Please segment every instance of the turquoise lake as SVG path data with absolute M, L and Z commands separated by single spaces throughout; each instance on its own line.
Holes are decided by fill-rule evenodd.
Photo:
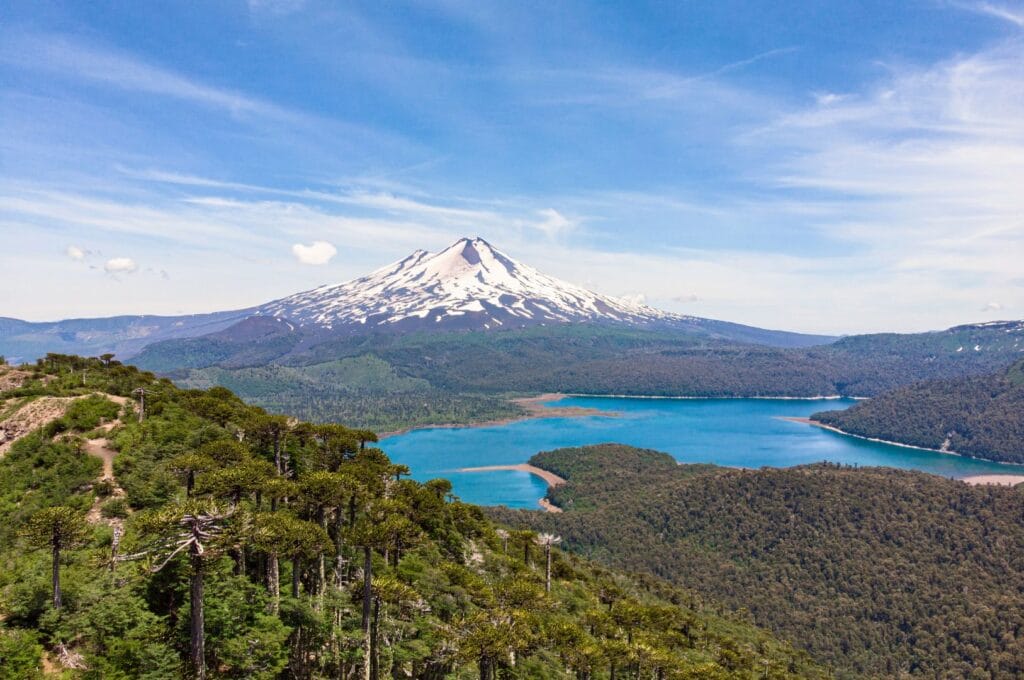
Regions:
M 681 462 L 702 462 L 747 468 L 791 466 L 823 461 L 920 470 L 949 477 L 997 473 L 1024 474 L 1024 466 L 1013 466 L 867 441 L 797 422 L 783 420 L 779 417 L 804 417 L 822 410 L 848 408 L 854 400 L 717 399 L 644 399 L 608 397 L 568 397 L 547 406 L 580 406 L 618 414 L 614 417 L 539 418 L 490 427 L 442 428 L 417 430 L 384 439 L 380 445 L 394 461 L 410 466 L 413 477 L 421 481 L 442 476 L 452 481 L 455 494 L 465 501 L 483 505 L 537 508 L 537 500 L 546 494 L 546 484 L 532 475 L 516 471 L 459 472 L 460 468 L 524 463 L 536 452 L 564 447 L 613 442 L 668 452 Z

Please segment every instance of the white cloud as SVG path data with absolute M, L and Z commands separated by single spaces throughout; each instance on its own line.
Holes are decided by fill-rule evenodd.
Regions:
M 541 222 L 531 225 L 541 231 L 549 238 L 555 238 L 571 231 L 578 225 L 578 221 L 572 220 L 566 217 L 558 211 L 552 208 L 548 208 L 537 211 L 543 219 Z
M 292 252 L 298 261 L 304 264 L 313 265 L 325 265 L 337 254 L 337 250 L 335 246 L 328 242 L 324 241 L 315 241 L 308 246 L 297 242 L 292 247 Z
M 67 256 L 76 261 L 83 261 L 87 255 L 87 251 L 75 245 L 69 245 L 66 250 Z
M 1003 305 L 997 302 L 989 302 L 981 308 L 981 312 L 997 312 L 1003 310 Z
M 814 94 L 814 98 L 817 104 L 821 106 L 832 106 L 848 98 L 849 96 L 831 92 L 820 92 Z
M 945 276 L 946 298 L 974 296 L 995 299 L 1019 295 L 1011 283 L 1024 259 L 1024 71 L 1024 44 L 1013 42 L 976 54 L 960 56 L 925 68 L 892 68 L 888 77 L 870 90 L 831 105 L 822 104 L 784 117 L 772 128 L 747 137 L 746 142 L 768 141 L 768 148 L 791 148 L 783 164 L 769 166 L 762 179 L 783 192 L 795 191 L 801 200 L 816 202 L 826 210 L 806 222 L 828 236 L 849 242 L 863 270 L 871 269 L 892 287 L 903 276 L 939 281 Z
M 631 305 L 637 305 L 635 306 L 645 305 L 647 301 L 646 295 L 642 293 L 631 293 L 633 294 L 622 295 L 619 299 Z
M 109 274 L 127 274 L 134 273 L 138 269 L 137 265 L 133 259 L 126 257 L 118 257 L 107 260 L 104 266 L 104 270 Z

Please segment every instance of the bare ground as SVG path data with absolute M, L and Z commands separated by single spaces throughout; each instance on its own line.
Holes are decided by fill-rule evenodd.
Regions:
M 0 423 L 0 456 L 7 452 L 16 440 L 58 418 L 63 416 L 71 402 L 89 395 L 73 397 L 53 397 L 47 396 L 36 398 L 20 407 Z M 128 398 L 116 395 L 102 394 L 107 398 L 122 406 L 128 403 Z
M 15 368 L 9 367 L 0 367 L 0 392 L 17 388 L 22 386 L 27 379 L 31 376 L 30 372 Z
M 17 410 L 0 424 L 0 456 L 7 452 L 16 440 L 36 429 L 64 415 L 69 403 L 79 397 L 40 397 L 29 402 Z

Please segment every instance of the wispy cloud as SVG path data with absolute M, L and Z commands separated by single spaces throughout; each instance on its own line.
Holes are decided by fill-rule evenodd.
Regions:
M 293 13 L 303 9 L 306 4 L 306 0 L 248 0 L 248 6 L 251 13 L 258 14 L 266 13 L 275 16 L 279 16 Z
M 89 44 L 58 34 L 23 34 L 6 30 L 0 53 L 0 60 L 28 70 L 44 70 L 66 77 L 86 79 L 121 89 L 166 96 L 224 110 L 236 115 L 250 114 L 278 118 L 298 118 L 301 114 L 267 101 L 227 88 L 216 87 L 185 76 L 175 71 L 145 62 L 128 53 Z
M 973 12 L 988 15 L 1003 20 L 1020 27 L 1024 28 L 1024 8 L 1009 6 L 987 2 L 954 2 L 953 6 Z
M 817 199 L 833 206 L 833 218 L 821 221 L 835 236 L 865 245 L 876 267 L 885 266 L 937 276 L 968 272 L 997 285 L 1006 285 L 1024 259 L 1024 121 L 1024 47 L 1013 42 L 979 54 L 964 56 L 923 69 L 894 69 L 890 77 L 874 89 L 838 102 L 829 102 L 783 117 L 770 129 L 759 133 L 767 144 L 792 148 L 788 161 L 768 167 L 762 179 L 781 188 L 813 192 Z
M 543 218 L 541 222 L 534 224 L 535 228 L 545 234 L 547 238 L 552 239 L 566 235 L 578 226 L 578 220 L 570 219 L 558 211 L 552 208 L 546 208 L 537 212 Z

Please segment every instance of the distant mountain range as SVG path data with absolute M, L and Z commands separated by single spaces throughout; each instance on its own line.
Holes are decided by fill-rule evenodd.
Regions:
M 371 334 L 461 331 L 488 331 L 572 323 L 669 330 L 732 341 L 785 347 L 814 345 L 833 341 L 833 337 L 776 331 L 660 311 L 649 306 L 596 293 L 545 274 L 506 255 L 479 238 L 462 238 L 437 254 L 419 250 L 401 260 L 355 280 L 305 291 L 252 308 L 207 314 L 167 317 L 147 315 L 37 323 L 0 318 L 0 353 L 13 360 L 32 360 L 48 352 L 91 354 L 112 352 L 125 359 L 139 354 L 146 345 L 161 341 L 212 335 L 219 341 L 237 342 L 266 341 L 268 336 L 293 335 L 297 346 L 307 347 L 340 337 Z
M 256 311 L 252 309 L 178 316 L 130 315 L 101 318 L 84 318 L 47 322 L 31 322 L 0 316 L 0 353 L 10 362 L 32 361 L 50 352 L 94 356 L 111 351 L 124 359 L 136 355 L 148 344 L 163 340 L 200 336 L 222 330 L 239 322 Z
M 848 395 L 873 396 L 916 381 L 993 374 L 1021 358 L 1024 351 L 1024 322 L 1013 321 L 966 325 L 929 333 L 860 335 L 840 338 L 784 332 L 665 312 L 634 302 L 599 294 L 552 277 L 515 260 L 478 238 L 463 238 L 436 254 L 420 251 L 358 279 L 303 292 L 243 310 L 179 317 L 148 316 L 38 323 L 0 320 L 0 353 L 12 361 L 31 360 L 48 352 L 98 355 L 106 351 L 190 387 L 226 386 L 264 408 L 313 420 L 338 421 L 384 431 L 431 423 L 472 422 L 516 416 L 518 408 L 506 399 L 510 394 L 548 392 L 716 397 Z

